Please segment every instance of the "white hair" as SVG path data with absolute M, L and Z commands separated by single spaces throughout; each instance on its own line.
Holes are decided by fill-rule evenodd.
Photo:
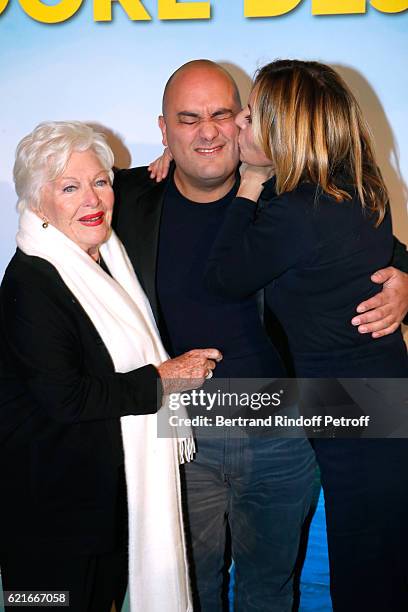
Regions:
M 16 192 L 18 197 L 17 209 L 20 213 L 29 206 L 36 209 L 39 205 L 41 188 L 48 182 L 52 181 L 62 174 L 73 152 L 81 152 L 90 149 L 95 153 L 102 165 L 108 172 L 111 182 L 113 182 L 113 174 L 112 167 L 115 160 L 111 149 L 107 143 L 104 135 L 93 130 L 90 126 L 78 121 L 54 121 L 41 123 L 29 134 L 22 139 L 17 147 L 13 174 Z

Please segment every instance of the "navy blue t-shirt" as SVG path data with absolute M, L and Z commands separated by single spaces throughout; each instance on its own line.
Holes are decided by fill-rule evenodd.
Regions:
M 185 198 L 171 180 L 165 196 L 161 221 L 157 268 L 157 291 L 160 305 L 173 357 L 195 348 L 217 348 L 223 353 L 224 359 L 216 368 L 216 375 L 228 377 L 266 377 L 285 376 L 282 363 L 264 330 L 259 315 L 255 295 L 241 300 L 226 299 L 209 294 L 203 282 L 208 256 L 218 232 L 224 221 L 226 211 L 236 194 L 238 184 L 222 199 L 209 203 L 197 203 Z

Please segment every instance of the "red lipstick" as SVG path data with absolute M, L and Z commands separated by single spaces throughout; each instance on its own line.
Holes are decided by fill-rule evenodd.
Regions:
M 90 227 L 94 227 L 99 225 L 103 223 L 105 213 L 101 210 L 100 212 L 83 216 L 78 221 L 85 226 Z

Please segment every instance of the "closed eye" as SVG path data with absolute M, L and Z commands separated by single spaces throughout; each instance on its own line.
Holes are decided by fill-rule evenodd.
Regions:
M 179 123 L 185 124 L 188 125 L 192 125 L 198 122 L 199 120 L 200 119 L 196 116 L 183 115 L 178 117 Z
M 227 120 L 233 118 L 234 115 L 233 115 L 232 111 L 227 111 L 223 112 L 218 112 L 212 115 L 212 118 L 216 120 Z
M 251 106 L 248 104 L 245 110 L 247 110 L 247 113 L 245 117 L 245 121 L 250 124 L 252 123 L 251 110 Z

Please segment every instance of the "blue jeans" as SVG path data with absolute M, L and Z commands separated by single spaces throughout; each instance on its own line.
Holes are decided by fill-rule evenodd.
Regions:
M 293 601 L 293 577 L 302 526 L 311 504 L 315 466 L 314 453 L 307 439 L 280 439 L 269 437 L 231 438 L 227 432 L 222 439 L 198 438 L 195 461 L 181 467 L 187 542 L 189 546 L 191 572 L 195 601 L 194 612 L 219 612 L 228 609 L 226 599 L 226 553 L 229 529 L 232 557 L 235 564 L 235 611 L 240 612 L 290 612 Z

